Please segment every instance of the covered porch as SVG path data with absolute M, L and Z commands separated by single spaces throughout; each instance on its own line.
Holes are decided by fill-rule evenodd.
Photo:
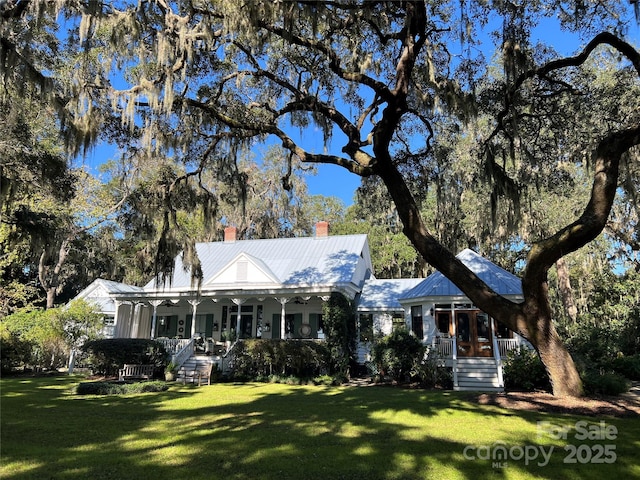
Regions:
M 176 296 L 161 298 L 121 298 L 117 300 L 114 318 L 114 337 L 127 338 L 144 338 L 201 339 L 205 341 L 201 346 L 208 349 L 206 341 L 213 345 L 247 338 L 312 339 L 324 339 L 324 326 L 322 316 L 323 303 L 330 297 L 330 291 L 325 295 L 305 295 L 285 294 L 274 297 L 246 297 L 206 296 Z

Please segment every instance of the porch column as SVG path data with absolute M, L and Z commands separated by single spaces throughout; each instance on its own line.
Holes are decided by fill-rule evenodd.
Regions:
M 500 354 L 497 338 L 495 321 L 493 317 L 489 317 L 490 319 L 490 326 L 492 338 L 492 342 L 494 351 L 494 359 L 496 360 L 496 364 L 498 377 L 498 385 L 500 388 L 504 388 L 504 381 L 502 363 L 501 352 Z
M 238 306 L 238 312 L 236 320 L 236 341 L 240 338 L 241 316 L 241 306 L 246 302 L 246 298 L 233 298 L 232 301 L 234 304 Z
M 123 303 L 124 302 L 118 300 L 114 300 L 115 307 L 114 320 L 114 325 L 113 338 L 119 338 L 120 324 L 119 313 L 120 307 Z
M 132 338 L 138 338 L 139 336 L 140 317 L 141 303 L 135 302 L 132 306 L 132 318 L 130 336 Z
M 280 338 L 284 340 L 286 337 L 285 331 L 286 327 L 286 323 L 285 319 L 286 311 L 285 306 L 287 302 L 291 299 L 282 297 L 277 300 L 281 303 L 281 313 Z
M 456 322 L 455 309 L 453 303 L 451 306 L 452 332 L 453 334 L 452 353 L 452 361 L 453 379 L 453 383 L 454 387 L 458 387 L 458 382 L 457 359 L 457 333 Z
M 153 339 L 155 338 L 156 325 L 157 317 L 157 307 L 164 301 L 160 300 L 150 300 L 149 303 L 153 307 L 152 320 L 151 325 L 150 338 Z
M 190 337 L 193 338 L 195 337 L 196 329 L 196 321 L 197 307 L 201 301 L 202 300 L 191 299 L 187 302 L 192 305 L 192 318 L 191 333 Z

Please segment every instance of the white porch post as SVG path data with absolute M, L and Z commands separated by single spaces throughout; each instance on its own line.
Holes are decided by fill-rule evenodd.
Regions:
M 452 331 L 453 335 L 452 354 L 452 358 L 453 380 L 454 388 L 458 388 L 458 382 L 457 359 L 457 335 L 456 322 L 455 309 L 453 303 L 451 306 Z
M 119 309 L 123 302 L 118 300 L 114 300 L 115 307 L 114 320 L 114 325 L 113 338 L 119 338 L 119 335 L 118 335 L 120 328 Z
M 504 380 L 503 375 L 502 360 L 498 344 L 496 332 L 496 327 L 494 317 L 490 317 L 490 325 L 491 329 L 492 341 L 494 352 L 494 359 L 496 360 L 496 364 L 498 377 L 498 385 L 500 388 L 504 388 Z
M 232 301 L 234 304 L 238 306 L 238 312 L 236 320 L 236 341 L 240 338 L 241 316 L 241 306 L 246 302 L 246 298 L 233 298 Z
M 151 326 L 150 337 L 152 339 L 156 338 L 155 337 L 156 326 L 157 316 L 157 308 L 162 302 L 162 300 L 150 300 L 149 303 L 152 305 L 153 309 Z
M 281 313 L 280 338 L 285 340 L 286 336 L 285 331 L 286 327 L 286 323 L 285 319 L 286 311 L 285 306 L 288 302 L 290 299 L 282 297 L 278 299 L 281 304 Z
M 134 330 L 135 314 L 136 307 L 137 305 L 134 301 L 130 301 L 132 302 L 129 302 L 130 306 L 129 315 L 129 320 L 127 338 L 135 338 L 133 334 Z
M 196 329 L 196 321 L 197 307 L 201 302 L 201 300 L 191 299 L 187 302 L 192 305 L 192 318 L 191 333 L 190 337 L 193 338 L 195 337 Z
M 130 338 L 138 338 L 139 331 L 140 317 L 140 308 L 141 304 L 138 302 L 132 302 L 132 318 L 130 334 Z

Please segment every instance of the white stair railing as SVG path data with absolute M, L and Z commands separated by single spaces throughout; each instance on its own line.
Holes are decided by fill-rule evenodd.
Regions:
M 191 341 L 191 339 L 186 339 L 166 338 L 162 337 L 155 340 L 162 343 L 166 351 L 172 355 L 177 353 L 187 346 Z
M 518 341 L 515 339 L 509 339 L 501 338 L 497 339 L 499 354 L 501 358 L 506 358 L 507 354 L 510 350 L 514 350 L 518 348 Z
M 444 338 L 440 337 L 436 339 L 436 345 L 438 353 L 441 357 L 448 358 L 452 358 L 453 354 L 453 346 L 454 342 L 452 338 Z
M 233 357 L 233 353 L 236 347 L 242 340 L 236 339 L 237 340 L 233 343 L 231 345 L 224 355 L 222 355 L 221 360 L 221 369 L 223 373 L 227 373 L 228 371 L 232 370 L 234 366 L 233 363 L 234 359 Z
M 176 343 L 171 356 L 171 361 L 178 369 L 192 356 L 194 352 L 194 348 L 195 344 L 193 339 L 166 339 L 169 340 L 179 340 L 181 341 Z

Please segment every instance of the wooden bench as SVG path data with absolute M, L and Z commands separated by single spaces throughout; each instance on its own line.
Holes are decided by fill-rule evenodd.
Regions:
M 185 371 L 183 378 L 183 384 L 187 384 L 187 378 L 191 378 L 191 383 L 195 383 L 197 378 L 198 386 L 200 386 L 202 381 L 206 380 L 208 386 L 211 384 L 211 376 L 213 364 L 209 363 L 208 365 L 201 366 L 195 369 L 191 370 Z
M 132 380 L 149 380 L 153 378 L 154 371 L 155 369 L 154 365 L 138 364 L 125 364 L 123 368 L 119 370 L 119 381 Z

